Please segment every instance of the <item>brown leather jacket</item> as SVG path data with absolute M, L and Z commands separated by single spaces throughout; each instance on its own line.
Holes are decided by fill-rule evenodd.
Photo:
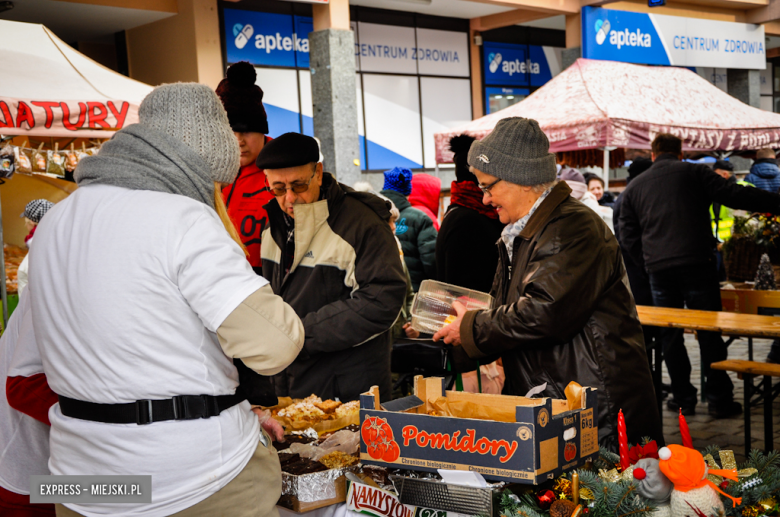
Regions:
M 594 211 L 570 197 L 570 188 L 563 181 L 555 187 L 530 218 L 526 227 L 514 241 L 511 269 L 505 244 L 499 240 L 499 264 L 491 293 L 495 299 L 493 310 L 466 312 L 460 328 L 463 350 L 473 359 L 501 356 L 506 374 L 505 394 L 523 395 L 533 387 L 548 382 L 543 396 L 565 399 L 564 389 L 571 380 L 598 389 L 599 439 L 601 446 L 617 451 L 617 420 L 619 408 L 624 412 L 630 444 L 639 443 L 642 436 L 649 436 L 663 444 L 663 435 L 641 328 L 618 244 L 612 233 Z

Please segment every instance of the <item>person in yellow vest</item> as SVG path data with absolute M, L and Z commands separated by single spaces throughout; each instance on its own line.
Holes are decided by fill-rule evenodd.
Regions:
M 715 201 L 710 208 L 712 223 L 713 233 L 717 240 L 721 243 L 730 238 L 731 236 L 734 219 L 734 211 L 730 208 Z M 717 160 L 713 166 L 714 172 L 730 182 L 735 182 L 740 185 L 747 186 L 755 186 L 745 181 L 737 181 L 734 172 L 733 164 L 728 161 L 722 160 Z

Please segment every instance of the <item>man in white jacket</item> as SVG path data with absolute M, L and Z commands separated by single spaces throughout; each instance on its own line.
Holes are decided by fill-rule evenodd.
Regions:
M 57 508 L 57 515 L 194 516 L 274 516 L 282 482 L 278 456 L 247 401 L 236 393 L 238 375 L 231 359 L 237 358 L 262 375 L 274 375 L 294 360 L 303 345 L 303 327 L 293 309 L 272 292 L 267 281 L 253 272 L 240 246 L 226 231 L 226 217 L 214 182 L 230 183 L 238 168 L 239 150 L 220 101 L 206 85 L 180 83 L 158 87 L 144 99 L 139 110 L 139 123 L 122 129 L 94 156 L 83 159 L 74 174 L 80 189 L 51 210 L 36 232 L 36 245 L 31 251 L 29 293 L 35 336 L 23 341 L 37 347 L 46 379 L 60 401 L 48 411 L 51 424 L 49 469 L 53 475 L 152 474 L 152 504 L 68 503 Z

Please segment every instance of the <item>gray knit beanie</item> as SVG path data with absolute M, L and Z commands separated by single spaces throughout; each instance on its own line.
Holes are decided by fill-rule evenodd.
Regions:
M 531 186 L 555 181 L 557 172 L 555 155 L 549 152 L 549 142 L 536 120 L 517 117 L 511 117 L 499 121 L 493 131 L 482 140 L 476 141 L 472 144 L 468 154 L 468 165 L 487 174 L 515 184 Z
M 232 183 L 238 173 L 240 161 L 240 152 L 237 140 L 228 122 L 227 115 L 219 98 L 208 86 L 196 83 L 174 83 L 159 86 L 146 96 L 139 107 L 139 120 L 141 124 L 165 133 L 182 142 L 194 150 L 207 164 L 213 181 L 224 183 Z

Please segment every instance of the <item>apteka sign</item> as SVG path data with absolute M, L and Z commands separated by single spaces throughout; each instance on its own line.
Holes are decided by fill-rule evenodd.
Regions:
M 766 69 L 766 53 L 763 26 L 759 25 L 630 12 L 602 8 L 584 7 L 582 11 L 583 58 L 600 59 L 644 64 L 745 69 Z

